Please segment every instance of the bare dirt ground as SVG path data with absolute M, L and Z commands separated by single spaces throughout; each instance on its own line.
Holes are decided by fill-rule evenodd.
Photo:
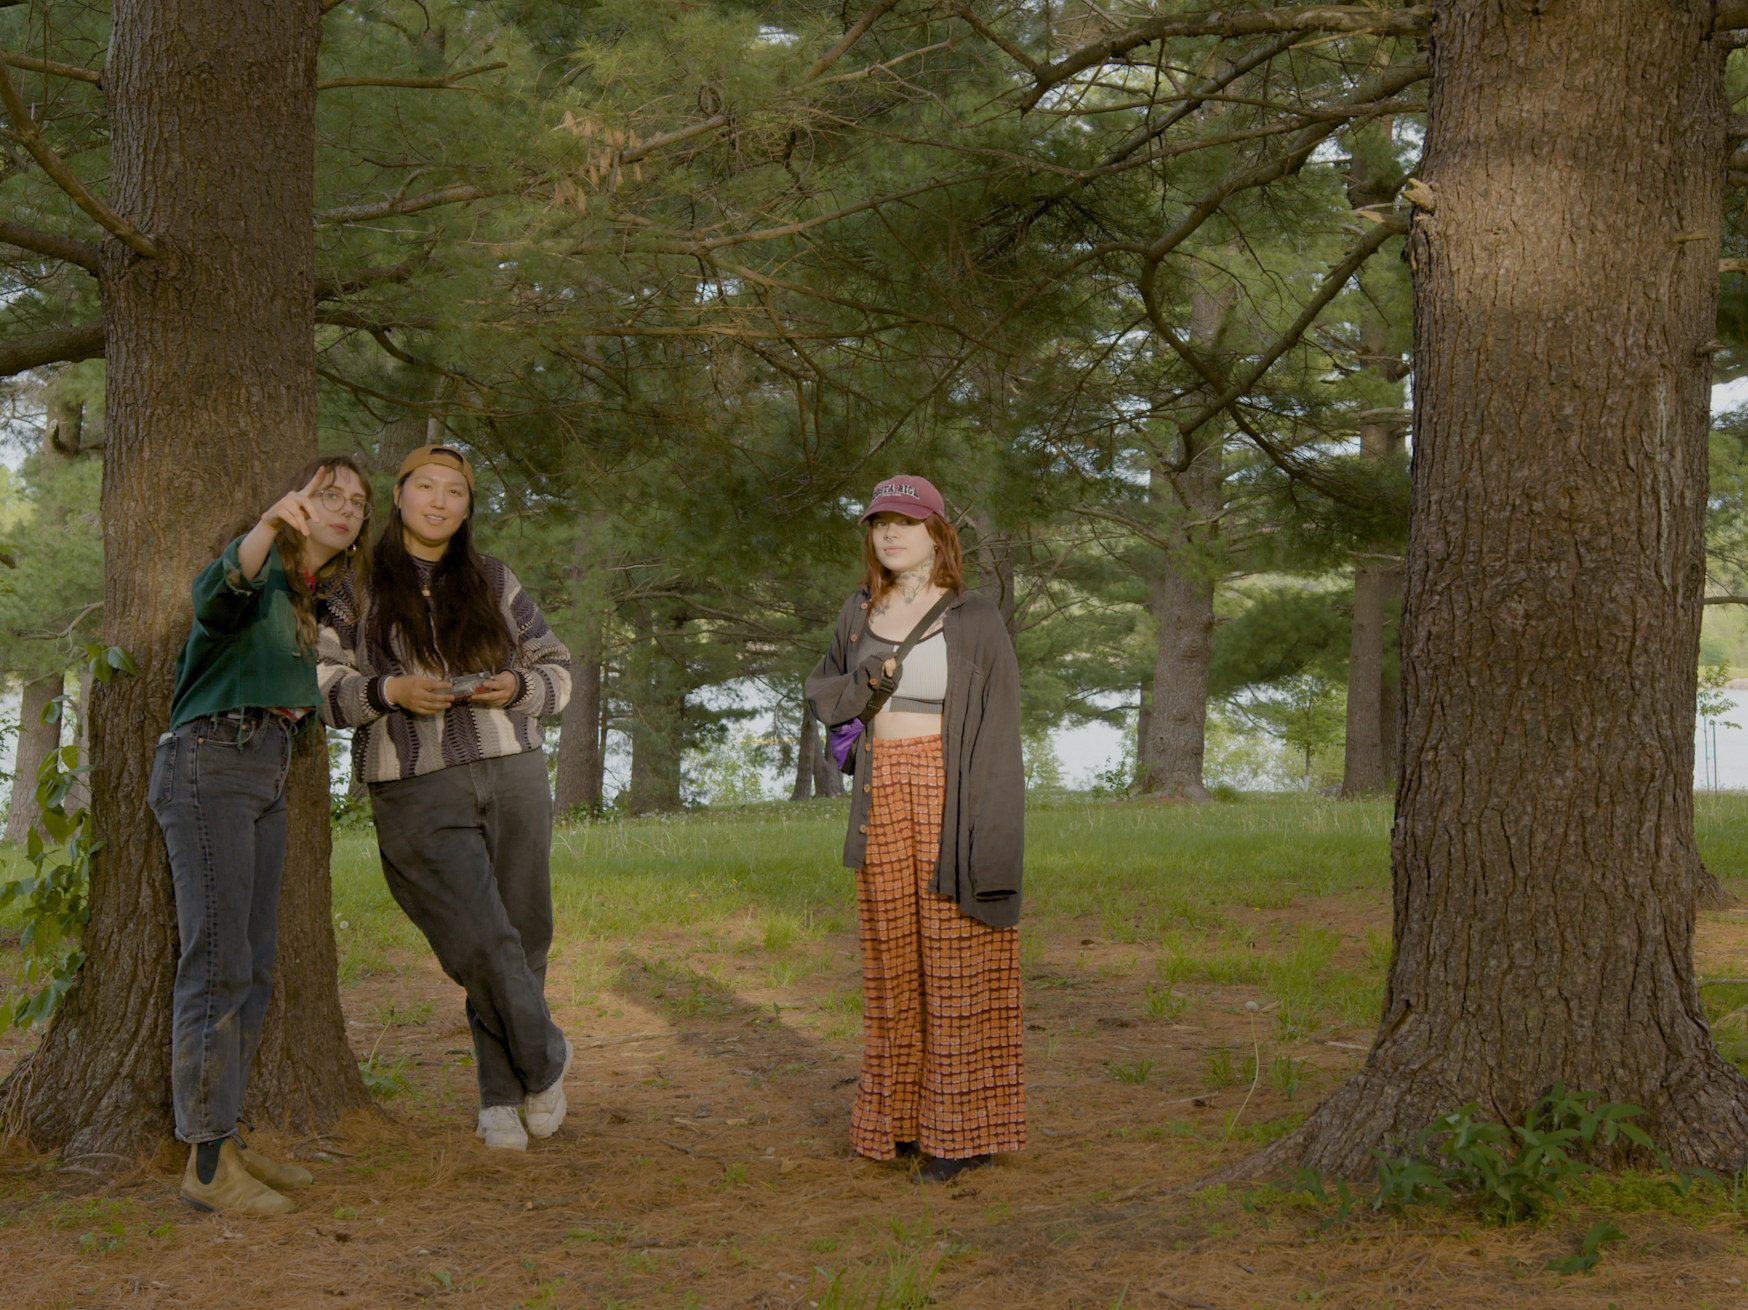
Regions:
M 1198 1179 L 1289 1127 L 1360 1058 L 1370 1030 L 1324 1028 L 1283 1049 L 1273 1042 L 1268 1000 L 1257 986 L 1181 984 L 1182 1012 L 1149 1019 L 1146 989 L 1160 990 L 1152 953 L 1056 925 L 1028 971 L 1029 1148 L 946 1186 L 919 1186 L 906 1164 L 872 1164 L 849 1153 L 846 1121 L 857 1064 L 855 939 L 845 932 L 796 947 L 817 973 L 785 980 L 733 939 L 614 944 L 620 970 L 591 992 L 567 982 L 564 956 L 553 967 L 554 1013 L 578 1046 L 565 1127 L 524 1154 L 487 1151 L 472 1137 L 474 1086 L 458 992 L 425 956 L 410 954 L 344 993 L 356 1048 L 406 1080 L 382 1116 L 358 1115 L 319 1140 L 254 1136 L 258 1148 L 309 1162 L 318 1179 L 286 1218 L 197 1215 L 176 1200 L 182 1155 L 168 1148 L 148 1167 L 99 1185 L 29 1155 L 0 1157 L 0 1306 L 259 1307 L 337 1306 L 810 1308 L 887 1305 L 977 1308 L 1186 1306 L 1217 1310 L 1311 1303 L 1344 1307 L 1748 1307 L 1748 1251 L 1741 1218 L 1727 1203 L 1614 1215 L 1627 1240 L 1608 1248 L 1594 1275 L 1557 1276 L 1543 1266 L 1573 1251 L 1599 1212 L 1575 1204 L 1547 1226 L 1485 1227 L 1466 1209 L 1393 1220 L 1362 1209 L 1325 1229 L 1333 1209 L 1276 1193 L 1260 1201 L 1198 1186 Z M 1356 969 L 1389 915 L 1382 898 L 1342 896 L 1249 914 L 1278 940 L 1317 925 L 1334 930 Z M 1697 950 L 1702 970 L 1748 976 L 1748 913 L 1706 915 Z M 1243 1055 L 1299 1060 L 1293 1097 L 1243 1066 Z

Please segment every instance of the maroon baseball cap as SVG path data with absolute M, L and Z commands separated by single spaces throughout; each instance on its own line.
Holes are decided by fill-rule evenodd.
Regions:
M 872 496 L 858 522 L 865 522 L 878 512 L 895 512 L 917 520 L 926 519 L 931 513 L 946 518 L 943 498 L 930 482 L 920 477 L 900 475 L 883 480 L 875 486 Z

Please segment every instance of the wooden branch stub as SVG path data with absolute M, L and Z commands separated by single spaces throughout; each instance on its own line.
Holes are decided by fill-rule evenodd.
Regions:
M 1748 28 L 1748 3 L 1741 3 L 1729 0 L 1719 5 L 1715 14 L 1712 30 L 1715 34 Z
M 5 52 L 0 51 L 0 96 L 20 142 L 50 177 L 91 217 L 137 253 L 146 257 L 155 257 L 158 252 L 153 242 L 128 221 L 91 193 L 41 137 L 13 83 Z
M 508 67 L 507 63 L 501 61 L 469 69 L 440 78 L 400 78 L 369 76 L 346 77 L 317 81 L 316 91 L 350 87 L 380 87 L 422 89 L 445 89 L 477 92 L 478 88 L 460 85 L 460 80 Z
M 25 71 L 31 71 L 80 81 L 99 86 L 103 85 L 101 70 L 65 64 L 0 51 L 0 59 L 12 67 Z
M 0 343 L 0 377 L 10 376 L 51 363 L 74 362 L 102 355 L 105 347 L 105 326 L 100 322 L 66 328 L 53 329 L 25 338 Z
M 462 184 L 457 184 L 438 188 L 415 197 L 343 207 L 319 212 L 314 217 L 318 225 L 365 221 L 418 212 L 425 209 L 451 203 L 460 203 L 492 197 L 503 193 L 500 189 Z
M 71 263 L 99 277 L 101 273 L 101 252 L 96 246 L 57 234 L 38 230 L 0 218 L 0 242 Z

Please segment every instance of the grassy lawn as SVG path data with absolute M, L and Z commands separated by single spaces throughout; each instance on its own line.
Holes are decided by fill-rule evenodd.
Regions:
M 332 874 L 341 993 L 352 1039 L 383 1105 L 320 1138 L 261 1137 L 266 1145 L 310 1162 L 318 1181 L 284 1220 L 200 1217 L 176 1205 L 172 1156 L 94 1190 L 49 1159 L 15 1153 L 0 1163 L 0 1245 L 16 1255 L 18 1304 L 399 1305 L 749 1308 L 1255 1306 L 1736 1305 L 1748 1268 L 1736 1195 L 1702 1187 L 1684 1201 L 1654 1180 L 1612 1179 L 1581 1188 L 1554 1222 L 1491 1228 L 1465 1207 L 1395 1218 L 1270 1188 L 1233 1195 L 1200 1179 L 1291 1129 L 1365 1054 L 1389 958 L 1388 803 L 1253 797 L 1205 807 L 1051 801 L 1028 810 L 1027 912 L 1020 939 L 1025 974 L 1029 1147 L 947 1190 L 914 1185 L 907 1165 L 864 1162 L 847 1150 L 847 1112 L 860 1050 L 860 991 L 851 875 L 839 865 L 845 806 L 825 801 L 560 828 L 554 846 L 555 939 L 547 996 L 577 1048 L 566 1127 L 522 1156 L 486 1152 L 472 1139 L 473 1071 L 459 995 L 385 892 L 368 829 L 337 833 Z M 1732 890 L 1748 894 L 1748 796 L 1704 797 L 1697 814 L 1702 855 Z M 1748 977 L 1748 925 L 1729 911 L 1702 916 L 1696 951 L 1702 977 Z M 1629 1235 L 1603 1250 L 1594 1277 L 1550 1272 L 1604 1215 Z M 1726 986 L 1705 993 L 1719 1011 L 1748 1001 Z M 0 1073 L 26 1045 L 15 1034 L 0 1041 Z

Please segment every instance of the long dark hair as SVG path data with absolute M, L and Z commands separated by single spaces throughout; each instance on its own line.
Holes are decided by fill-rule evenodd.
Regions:
M 372 608 L 369 632 L 373 661 L 380 667 L 397 661 L 395 638 L 406 661 L 449 673 L 496 672 L 509 662 L 515 642 L 500 609 L 483 562 L 472 542 L 473 499 L 471 489 L 467 515 L 432 570 L 427 601 L 414 557 L 406 547 L 400 512 L 387 517 L 375 543 L 369 572 Z
M 931 579 L 932 585 L 946 592 L 957 592 L 963 589 L 963 561 L 961 544 L 955 528 L 939 514 L 930 513 L 924 521 L 936 549 L 936 560 Z M 895 576 L 879 559 L 872 540 L 875 524 L 871 518 L 864 536 L 862 553 L 866 570 L 863 583 L 872 603 L 877 604 L 895 584 Z
M 292 602 L 298 643 L 302 650 L 314 651 L 318 640 L 313 603 L 350 570 L 361 576 L 367 575 L 369 552 L 364 535 L 371 515 L 369 510 L 352 545 L 326 562 L 315 574 L 313 586 L 306 580 L 302 566 L 304 542 L 308 539 L 300 532 L 288 526 L 281 526 L 274 539 Z M 367 474 L 353 459 L 341 453 L 308 460 L 288 475 L 274 494 L 275 503 L 291 491 L 302 490 L 319 471 L 327 472 L 326 485 L 331 485 L 341 470 L 349 471 L 357 478 L 368 507 L 374 510 L 374 494 Z M 220 549 L 253 528 L 258 519 L 236 524 L 221 540 Z

